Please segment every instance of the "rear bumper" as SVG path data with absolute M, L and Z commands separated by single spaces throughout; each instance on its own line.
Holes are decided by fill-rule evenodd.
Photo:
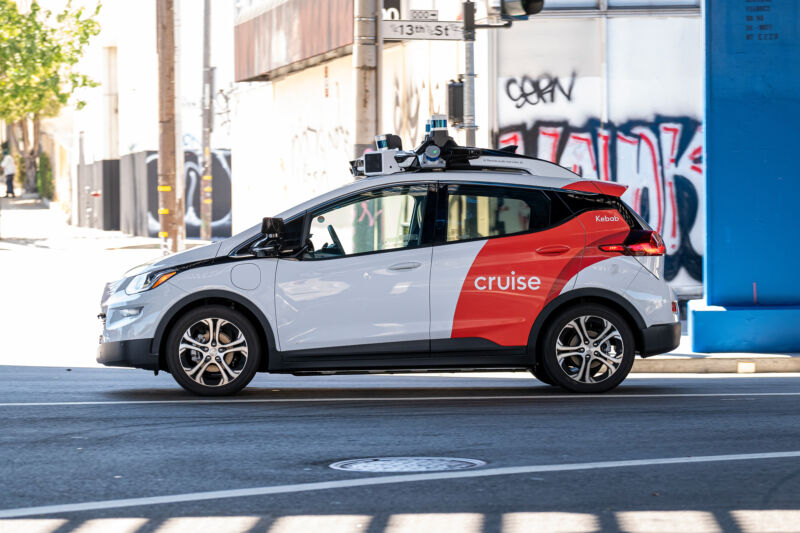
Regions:
M 671 324 L 664 324 L 651 326 L 641 330 L 641 356 L 644 357 L 665 353 L 673 350 L 679 346 L 681 335 L 681 325 L 679 321 Z
M 138 339 L 132 340 L 120 341 L 101 343 L 98 348 L 96 361 L 106 366 L 140 368 L 150 370 L 156 370 L 158 367 L 158 355 L 151 352 L 151 347 L 153 339 Z

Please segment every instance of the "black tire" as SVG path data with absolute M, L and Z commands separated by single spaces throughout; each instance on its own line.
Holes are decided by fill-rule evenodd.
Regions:
M 613 389 L 625 379 L 632 368 L 635 356 L 635 341 L 632 329 L 627 320 L 614 310 L 598 304 L 588 304 L 568 308 L 555 316 L 546 329 L 541 346 L 541 362 L 547 374 L 556 384 L 569 391 L 581 393 L 600 393 Z M 608 341 L 597 346 L 595 341 L 602 341 L 601 334 L 604 330 Z M 610 324 L 616 331 L 617 335 L 612 331 L 604 329 Z M 559 359 L 557 351 L 566 356 Z M 557 349 L 560 340 L 561 348 Z
M 557 386 L 557 385 L 548 374 L 543 364 L 538 361 L 535 366 L 529 369 L 532 375 L 538 380 L 545 384 L 552 386 Z
M 185 389 L 193 393 L 204 396 L 223 396 L 236 394 L 251 381 L 260 365 L 261 347 L 257 331 L 250 321 L 241 313 L 231 308 L 220 305 L 210 305 L 190 310 L 178 319 L 169 332 L 166 347 L 166 362 L 169 370 L 175 380 Z M 186 332 L 196 334 L 190 344 L 183 340 Z M 216 352 L 224 343 L 236 345 L 223 352 Z M 217 330 L 218 343 L 213 341 L 214 333 L 210 331 L 209 325 L 213 325 Z M 198 368 L 199 381 L 190 376 L 190 370 Z M 188 348 L 187 346 L 200 346 L 205 344 L 206 350 Z M 236 334 L 237 329 L 241 336 Z

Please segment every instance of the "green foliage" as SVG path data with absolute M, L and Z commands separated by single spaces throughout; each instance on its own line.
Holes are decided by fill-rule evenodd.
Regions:
M 51 164 L 47 153 L 42 152 L 39 157 L 39 162 L 37 172 L 37 187 L 39 195 L 44 198 L 52 200 L 54 190 Z
M 35 0 L 31 3 L 29 12 L 20 13 L 14 0 L 0 0 L 0 117 L 8 123 L 39 116 L 55 116 L 78 88 L 97 86 L 90 78 L 78 72 L 77 65 L 91 38 L 99 33 L 100 27 L 96 19 L 101 5 L 87 14 L 84 8 L 73 8 L 69 2 L 64 10 L 54 15 L 48 10 L 43 10 Z

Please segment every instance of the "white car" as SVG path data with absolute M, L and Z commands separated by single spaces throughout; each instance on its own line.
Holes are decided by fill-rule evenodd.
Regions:
M 619 199 L 626 187 L 613 183 L 583 179 L 558 165 L 512 153 L 456 146 L 435 116 L 432 130 L 418 149 L 404 152 L 395 136 L 378 137 L 378 150 L 350 163 L 357 180 L 288 210 L 226 240 L 161 259 L 107 285 L 101 305 L 104 325 L 97 360 L 106 365 L 169 371 L 185 389 L 204 396 L 238 393 L 259 371 L 297 374 L 370 372 L 528 369 L 543 382 L 578 392 L 603 392 L 616 386 L 628 375 L 636 355 L 647 356 L 674 350 L 681 337 L 676 299 L 663 277 L 665 251 L 660 236 Z

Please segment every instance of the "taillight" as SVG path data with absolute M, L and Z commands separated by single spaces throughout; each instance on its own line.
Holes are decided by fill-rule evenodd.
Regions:
M 607 252 L 616 252 L 631 256 L 660 256 L 666 254 L 666 249 L 662 239 L 658 232 L 654 231 L 638 230 L 632 230 L 624 242 L 620 244 L 607 244 L 599 245 L 599 250 Z

